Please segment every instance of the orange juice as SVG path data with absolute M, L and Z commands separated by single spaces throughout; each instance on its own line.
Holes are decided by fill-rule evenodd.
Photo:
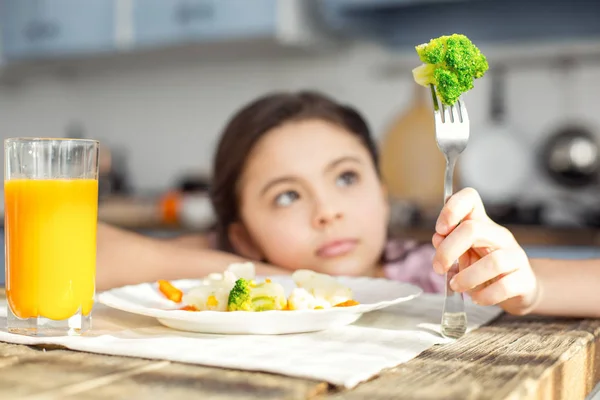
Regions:
M 14 315 L 22 319 L 41 317 L 56 320 L 67 319 L 79 312 L 87 316 L 92 310 L 95 290 L 96 244 L 98 197 L 98 181 L 91 179 L 58 179 L 38 180 L 16 179 L 5 181 L 6 277 L 6 292 L 9 305 Z

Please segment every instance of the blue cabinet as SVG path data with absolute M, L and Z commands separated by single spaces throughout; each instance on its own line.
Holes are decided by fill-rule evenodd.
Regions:
M 171 1 L 157 0 L 135 0 L 134 5 L 133 16 L 134 46 L 158 46 L 166 44 L 205 41 L 216 41 L 235 38 L 242 38 L 271 37 L 275 35 L 277 20 L 277 0 L 175 0 Z
M 2 45 L 4 56 L 8 61 L 15 60 L 77 55 L 87 53 L 95 53 L 109 51 L 114 48 L 115 25 L 115 1 L 109 0 L 0 0 L 0 24 L 2 36 Z
M 318 11 L 328 27 L 339 34 L 350 36 L 371 37 L 378 39 L 385 38 L 389 33 L 390 28 L 387 22 L 391 15 L 397 15 L 405 12 L 407 8 L 418 6 L 439 0 L 320 0 L 318 3 Z
M 465 34 L 478 44 L 498 43 L 587 40 L 600 37 L 600 25 L 597 20 L 600 15 L 600 2 L 587 0 L 505 0 L 501 1 L 495 0 L 319 0 L 319 11 L 329 26 L 340 34 L 351 37 L 373 38 L 393 47 L 412 49 L 415 45 L 444 34 L 459 33 Z
M 272 43 L 301 45 L 310 42 L 308 32 L 314 24 L 308 23 L 307 10 L 311 7 L 308 1 L 293 0 L 0 0 L 0 38 L 3 55 L 7 62 L 17 61 L 92 55 L 128 50 L 133 52 L 140 48 L 154 48 L 187 43 L 198 43 L 228 41 L 261 41 L 266 38 Z

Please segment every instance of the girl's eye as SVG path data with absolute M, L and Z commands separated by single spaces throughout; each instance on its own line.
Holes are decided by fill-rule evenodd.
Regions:
M 300 196 L 299 195 L 296 191 L 290 191 L 292 190 L 279 194 L 275 199 L 275 203 L 277 206 L 284 207 L 290 206 L 294 201 L 298 200 Z
M 347 171 L 343 173 L 336 179 L 336 185 L 341 186 L 350 186 L 354 184 L 358 181 L 358 174 L 352 171 Z

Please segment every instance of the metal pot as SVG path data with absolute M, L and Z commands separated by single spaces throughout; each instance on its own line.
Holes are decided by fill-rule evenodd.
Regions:
M 600 147 L 595 136 L 585 128 L 575 125 L 571 125 L 560 129 L 550 136 L 541 153 L 541 162 L 544 170 L 553 181 L 563 186 L 574 188 L 586 187 L 596 184 L 600 175 Z

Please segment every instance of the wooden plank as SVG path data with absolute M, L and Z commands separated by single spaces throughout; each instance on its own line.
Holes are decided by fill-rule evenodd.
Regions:
M 83 395 L 85 399 L 156 398 L 163 394 L 171 399 L 202 395 L 212 399 L 308 399 L 327 392 L 329 385 L 319 382 L 263 373 L 257 373 L 159 361 L 76 352 L 55 347 L 31 347 L 0 342 L 0 398 L 26 398 L 31 400 L 79 398 Z M 0 300 L 5 298 L 5 289 L 0 287 Z
M 49 350 L 5 343 L 0 343 L 0 398 L 19 398 L 30 395 L 42 393 L 100 377 L 137 368 L 149 362 L 145 360 L 132 358 L 124 358 L 90 354 L 65 350 Z
M 292 399 L 312 399 L 327 392 L 328 384 L 276 375 L 213 368 L 191 365 L 174 363 L 158 370 L 146 371 L 139 374 L 132 375 L 111 384 L 68 396 L 61 396 L 60 399 L 78 399 L 82 398 L 93 400 L 124 398 L 158 398 L 179 399 L 202 398 L 218 400 L 245 400 L 254 399 L 269 400 Z
M 385 373 L 380 378 L 364 384 L 352 391 L 333 395 L 332 399 L 389 399 L 391 394 L 396 399 L 459 399 L 464 400 L 487 399 L 583 399 L 600 380 L 600 320 L 558 319 L 503 316 L 492 324 L 474 331 L 452 344 L 430 348 L 407 363 Z
M 309 399 L 328 391 L 328 384 L 262 373 L 255 373 L 151 360 L 93 354 L 56 349 L 46 351 L 25 346 L 0 343 L 0 398 L 21 398 L 30 400 L 83 398 L 90 399 L 145 398 L 158 398 L 164 396 L 171 399 L 202 395 L 212 399 Z

